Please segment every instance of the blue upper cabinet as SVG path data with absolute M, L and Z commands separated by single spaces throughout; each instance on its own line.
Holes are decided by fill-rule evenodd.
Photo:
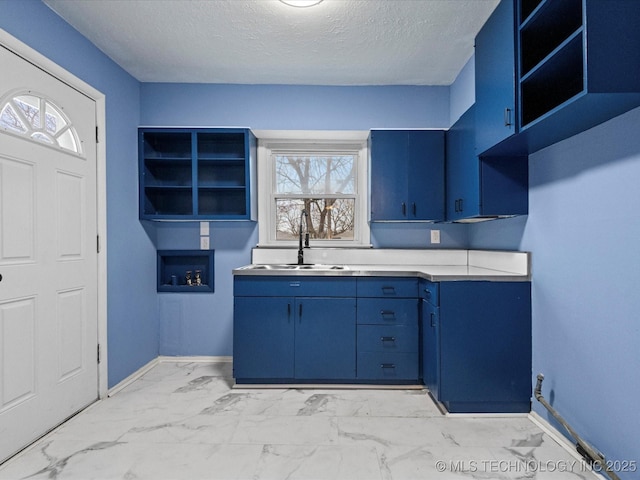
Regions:
M 369 139 L 371 204 L 370 221 L 375 222 L 439 221 L 444 219 L 444 130 L 372 130 Z
M 515 77 L 516 65 L 515 42 L 515 15 L 513 0 L 504 0 L 499 4 L 476 37 L 475 42 L 475 78 L 476 114 L 477 124 L 475 141 L 478 155 L 517 132 L 516 121 L 516 84 Z
M 248 129 L 187 129 L 165 128 L 140 128 L 139 133 L 139 195 L 140 220 L 251 220 L 255 218 L 255 209 L 252 205 L 251 191 L 252 173 L 256 150 L 256 139 Z
M 502 0 L 476 38 L 476 53 L 477 151 L 482 156 L 506 156 L 532 153 L 597 125 L 640 105 L 640 5 L 640 1 L 628 0 Z M 515 56 L 511 50 L 515 44 Z
M 475 115 L 476 106 L 471 106 L 447 132 L 446 137 L 447 221 L 476 221 L 483 218 L 488 219 L 505 216 L 528 214 L 528 156 L 514 156 L 478 157 L 474 145 L 476 120 Z
M 520 0 L 518 13 L 519 77 L 520 119 L 522 131 L 527 132 L 529 147 L 533 151 L 573 135 L 640 105 L 640 2 L 631 0 Z

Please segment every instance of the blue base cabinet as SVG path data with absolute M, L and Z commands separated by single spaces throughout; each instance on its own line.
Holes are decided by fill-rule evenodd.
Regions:
M 430 282 L 425 280 L 420 280 L 421 300 L 421 313 L 420 322 L 422 338 L 421 346 L 422 358 L 421 370 L 424 385 L 427 387 L 434 399 L 439 399 L 440 371 L 439 320 L 439 306 L 438 308 L 439 296 L 438 291 L 439 283 Z
M 278 297 L 236 297 L 234 303 L 234 376 L 238 378 L 259 379 L 289 379 L 294 378 L 294 356 L 295 334 L 292 316 L 294 298 Z
M 234 375 L 237 383 L 288 383 L 331 382 L 340 383 L 354 380 L 356 372 L 356 280 L 349 278 L 340 279 L 333 277 L 302 277 L 236 276 L 234 280 L 234 333 L 233 337 Z
M 455 281 L 438 283 L 437 297 L 432 296 L 430 301 L 423 300 L 422 318 L 423 378 L 435 398 L 451 413 L 529 412 L 531 407 L 532 382 L 531 363 L 531 306 L 529 282 L 507 282 Z M 426 288 L 434 290 L 426 281 L 421 284 L 423 293 Z
M 373 383 L 407 383 L 416 384 L 419 380 L 419 333 L 418 278 L 380 277 L 358 278 L 357 291 L 357 377 L 359 381 L 369 381 Z

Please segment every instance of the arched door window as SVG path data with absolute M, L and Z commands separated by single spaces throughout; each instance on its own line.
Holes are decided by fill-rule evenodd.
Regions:
M 1 103 L 0 120 L 0 128 L 15 134 L 23 135 L 33 140 L 62 148 L 81 155 L 81 145 L 76 131 L 68 117 L 63 113 L 61 109 L 49 100 L 32 92 L 23 92 L 4 97 Z

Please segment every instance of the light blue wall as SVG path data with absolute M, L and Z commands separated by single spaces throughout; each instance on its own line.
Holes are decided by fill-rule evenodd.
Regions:
M 450 89 L 442 87 L 343 87 L 223 86 L 148 84 L 140 85 L 38 0 L 1 0 L 0 27 L 20 39 L 107 95 L 107 120 L 109 380 L 111 386 L 140 367 L 160 353 L 226 355 L 231 353 L 231 300 L 230 269 L 249 261 L 249 250 L 258 241 L 255 223 L 213 223 L 211 241 L 216 253 L 216 293 L 208 296 L 155 294 L 155 248 L 197 248 L 197 232 L 192 225 L 158 227 L 140 224 L 137 219 L 137 159 L 135 130 L 138 125 L 240 125 L 260 129 L 342 129 L 448 127 L 468 104 L 469 66 Z M 639 460 L 640 441 L 635 428 L 640 387 L 639 325 L 640 297 L 637 292 L 640 257 L 634 248 L 640 239 L 638 180 L 640 176 L 640 108 L 589 131 L 530 156 L 530 216 L 471 225 L 442 225 L 444 245 L 532 250 L 533 254 L 533 329 L 534 373 L 545 373 L 544 394 L 578 431 L 607 455 L 623 460 Z M 385 225 L 373 232 L 376 246 L 425 246 L 429 226 L 400 227 Z M 156 320 L 171 311 L 179 321 Z M 545 417 L 547 413 L 535 403 L 534 409 Z
M 373 128 L 449 128 L 449 87 L 391 86 L 334 87 L 326 86 L 249 85 L 225 85 L 144 83 L 141 92 L 141 121 L 143 125 L 224 126 L 239 126 L 269 130 L 366 130 Z
M 141 124 L 148 126 L 243 126 L 258 130 L 368 130 L 372 128 L 449 128 L 449 87 L 384 86 L 378 87 L 345 87 L 253 85 L 160 84 L 146 83 L 141 85 Z M 160 321 L 160 355 L 231 355 L 233 307 L 231 269 L 250 263 L 251 251 L 258 241 L 256 224 L 243 222 L 212 223 L 211 247 L 215 249 L 216 286 L 214 294 L 158 294 L 158 314 Z M 429 248 L 430 228 L 440 228 L 442 242 L 438 248 L 464 248 L 467 240 L 465 227 L 461 225 L 417 225 L 379 224 L 372 227 L 372 245 L 377 248 Z M 152 223 L 146 230 L 153 231 L 158 248 L 189 249 L 199 247 L 199 228 L 197 224 L 170 225 Z
M 476 225 L 470 230 L 470 243 L 477 247 L 494 247 L 504 236 L 513 247 L 533 252 L 532 308 L 533 312 L 533 374 L 544 373 L 543 394 L 579 433 L 611 459 L 640 461 L 640 442 L 637 400 L 640 396 L 640 320 L 639 271 L 640 213 L 640 107 L 590 130 L 547 148 L 530 156 L 529 216 L 525 223 L 521 218 Z M 536 401 L 533 408 L 544 417 L 550 417 Z M 622 479 L 637 478 L 636 474 L 619 473 Z
M 473 55 L 467 62 L 458 75 L 455 81 L 450 87 L 450 125 L 453 125 L 475 102 L 475 58 Z
M 156 295 L 152 279 L 155 278 L 155 257 L 153 245 L 137 218 L 137 162 L 136 131 L 139 121 L 139 83 L 42 3 L 38 0 L 1 0 L 0 5 L 0 27 L 86 82 L 106 95 L 107 186 L 108 260 L 108 337 L 109 385 L 112 386 L 157 356 L 157 343 L 158 327 L 155 304 Z

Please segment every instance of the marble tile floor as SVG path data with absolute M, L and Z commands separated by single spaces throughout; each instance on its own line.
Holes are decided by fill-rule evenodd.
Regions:
M 565 450 L 526 416 L 443 416 L 424 390 L 298 389 L 256 389 L 232 388 L 231 363 L 160 363 L 138 380 L 109 398 L 96 403 L 0 467 L 0 480 L 33 479 L 85 480 L 96 479 L 205 480 L 262 479 L 351 480 L 489 479 L 584 480 L 601 478 Z

